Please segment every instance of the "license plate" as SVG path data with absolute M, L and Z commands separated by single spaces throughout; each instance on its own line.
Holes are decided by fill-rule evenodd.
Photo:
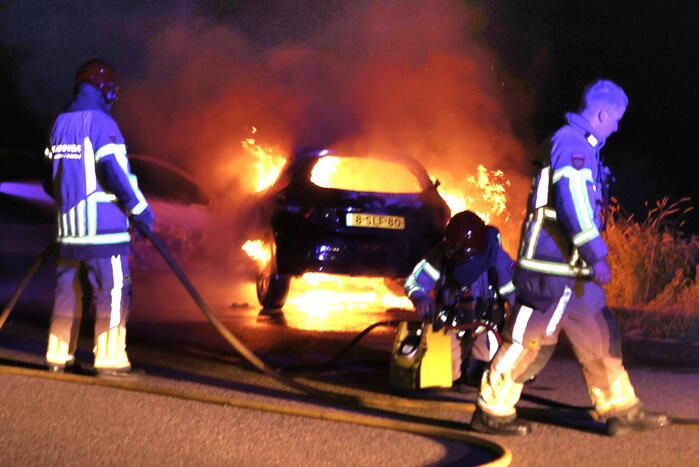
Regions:
M 403 230 L 405 229 L 405 218 L 401 216 L 394 216 L 374 214 L 354 213 L 347 213 L 346 218 L 346 225 L 352 227 L 360 227 L 384 229 Z

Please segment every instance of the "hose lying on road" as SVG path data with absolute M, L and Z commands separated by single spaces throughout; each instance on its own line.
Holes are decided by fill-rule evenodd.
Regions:
M 374 323 L 363 330 L 358 334 L 338 352 L 332 357 L 324 362 L 309 364 L 293 365 L 277 369 L 278 371 L 289 372 L 312 369 L 317 370 L 335 367 L 340 359 L 344 356 L 375 328 L 384 326 L 389 327 L 396 327 L 406 320 L 389 320 Z M 480 327 L 494 332 L 499 346 L 503 343 L 499 332 L 495 326 L 491 323 L 478 321 L 477 323 L 463 324 L 449 328 L 454 330 L 473 331 Z M 415 320 L 414 322 L 423 322 Z
M 469 434 L 462 430 L 451 429 L 427 424 L 413 423 L 354 413 L 338 410 L 298 407 L 257 402 L 243 399 L 216 397 L 196 393 L 140 384 L 132 381 L 123 381 L 63 373 L 52 373 L 44 371 L 0 365 L 0 373 L 34 376 L 99 386 L 104 386 L 204 402 L 320 419 L 387 429 L 452 440 L 483 448 L 493 454 L 494 460 L 483 465 L 502 466 L 509 465 L 512 459 L 511 452 L 506 447 L 486 439 Z M 143 236 L 148 238 L 168 264 L 202 312 L 221 335 L 238 353 L 256 368 L 282 384 L 301 393 L 327 401 L 348 406 L 367 408 L 386 412 L 388 408 L 430 408 L 437 410 L 472 412 L 475 404 L 464 402 L 414 400 L 389 396 L 361 396 L 341 394 L 325 391 L 284 376 L 267 365 L 231 333 L 217 318 L 156 235 L 147 229 L 138 228 Z M 52 244 L 39 256 L 8 301 L 0 318 L 0 330 L 28 284 L 55 250 Z
M 494 460 L 480 465 L 501 467 L 509 465 L 512 460 L 512 454 L 506 447 L 489 440 L 471 435 L 463 430 L 446 428 L 424 423 L 418 423 L 387 419 L 382 417 L 360 414 L 340 410 L 312 407 L 301 407 L 288 404 L 276 404 L 247 399 L 223 397 L 157 386 L 141 384 L 135 382 L 64 373 L 58 374 L 40 370 L 0 365 L 0 373 L 45 378 L 94 386 L 100 386 L 171 397 L 186 400 L 252 410 L 256 410 L 315 419 L 360 425 L 374 428 L 387 429 L 424 436 L 446 439 L 481 448 L 491 453 Z M 458 461 L 458 465 L 475 465 L 466 458 Z
M 320 370 L 334 367 L 338 364 L 339 360 L 343 357 L 365 337 L 376 328 L 384 326 L 389 327 L 396 327 L 400 324 L 402 320 L 391 320 L 387 321 L 382 321 L 374 323 L 366 328 L 358 334 L 338 352 L 331 358 L 323 362 L 308 364 L 292 365 L 277 369 L 281 372 L 293 372 L 303 370 Z

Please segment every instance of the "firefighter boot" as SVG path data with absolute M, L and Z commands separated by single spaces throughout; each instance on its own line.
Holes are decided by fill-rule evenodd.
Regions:
M 65 364 L 48 363 L 47 368 L 50 372 L 55 373 L 62 373 L 85 374 L 90 374 L 80 364 L 73 360 L 68 362 Z
M 504 417 L 493 416 L 486 413 L 481 408 L 477 408 L 473 415 L 470 426 L 472 430 L 483 433 L 510 436 L 521 436 L 529 434 L 531 430 L 530 424 L 522 420 L 517 419 L 515 415 Z
M 656 429 L 670 424 L 670 419 L 666 414 L 649 412 L 644 410 L 640 404 L 626 412 L 607 418 L 607 434 L 611 436 L 618 436 L 626 434 L 633 431 L 644 431 Z
M 135 369 L 130 366 L 122 368 L 96 368 L 96 376 L 109 379 L 111 378 L 118 379 L 137 379 L 145 376 L 145 371 L 139 369 Z
M 50 372 L 55 373 L 64 373 L 66 370 L 66 365 L 56 364 L 52 363 L 48 363 L 50 364 L 47 364 L 47 368 Z

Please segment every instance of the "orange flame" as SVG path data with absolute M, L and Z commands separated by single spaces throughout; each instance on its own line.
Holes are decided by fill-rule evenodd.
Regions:
M 240 142 L 246 153 L 254 158 L 253 166 L 257 172 L 257 176 L 254 188 L 254 192 L 260 192 L 271 186 L 277 179 L 286 161 L 286 158 L 282 151 L 259 145 L 254 138 L 251 137 Z M 258 130 L 253 126 L 251 130 L 251 134 L 255 134 Z
M 377 307 L 402 308 L 411 308 L 412 304 L 407 297 L 396 295 L 387 290 L 382 278 L 364 277 L 351 277 L 332 275 L 320 273 L 307 273 L 292 284 L 288 303 L 296 305 L 301 308 L 316 307 L 333 310 L 349 308 L 350 309 Z
M 438 189 L 442 197 L 450 208 L 452 215 L 465 210 L 471 210 L 481 217 L 486 224 L 490 223 L 493 217 L 504 215 L 504 221 L 509 220 L 509 213 L 507 207 L 506 187 L 510 185 L 509 181 L 501 170 L 490 170 L 482 165 L 477 165 L 477 175 L 468 175 L 463 179 L 459 180 L 449 173 L 443 173 L 444 177 L 437 177 L 443 182 Z M 456 190 L 453 186 L 462 186 L 462 190 Z
M 391 193 L 419 193 L 421 189 L 418 179 L 403 165 L 389 160 L 335 156 L 325 156 L 315 164 L 311 176 L 311 181 L 316 185 L 327 188 L 346 189 L 359 191 Z
M 351 330 L 362 329 L 381 318 L 373 315 L 389 308 L 411 309 L 412 305 L 408 297 L 395 295 L 388 290 L 382 278 L 341 276 L 318 273 L 307 273 L 297 279 L 292 280 L 285 313 L 289 324 L 311 330 L 347 329 Z
M 271 258 L 271 254 L 268 246 L 266 246 L 262 240 L 248 240 L 242 247 L 246 254 L 256 262 L 260 268 L 264 268 L 269 262 Z
M 340 159 L 335 157 L 325 157 L 318 161 L 314 167 L 311 174 L 311 182 L 321 187 L 332 187 L 332 178 L 337 172 Z

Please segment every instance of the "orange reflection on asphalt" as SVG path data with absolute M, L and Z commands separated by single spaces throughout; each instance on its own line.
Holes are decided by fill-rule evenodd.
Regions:
M 314 273 L 308 273 L 300 278 L 292 280 L 290 293 L 283 311 L 288 325 L 309 330 L 360 330 L 378 321 L 387 319 L 386 311 L 393 308 L 412 309 L 412 305 L 407 297 L 395 295 L 388 290 L 382 278 L 353 277 Z

